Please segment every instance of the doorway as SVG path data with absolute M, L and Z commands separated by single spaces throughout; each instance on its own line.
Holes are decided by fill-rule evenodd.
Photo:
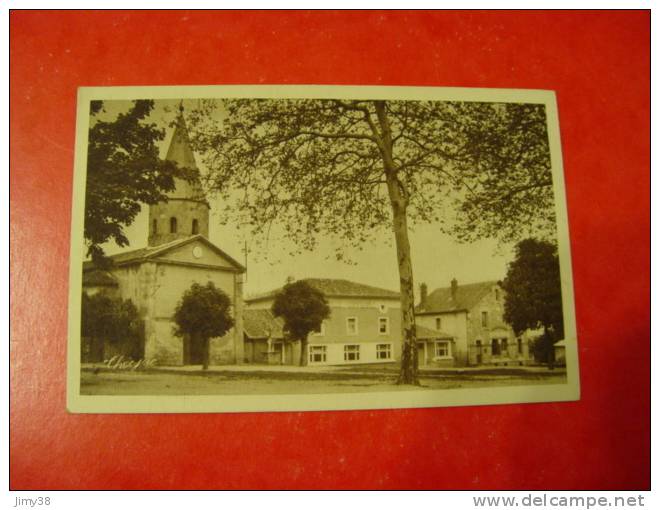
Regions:
M 194 365 L 203 364 L 204 356 L 204 341 L 197 335 L 192 336 L 187 334 L 184 339 L 184 359 L 183 361 L 184 365 Z
M 418 342 L 417 346 L 418 350 L 418 366 L 426 365 L 426 358 L 425 353 L 426 351 L 425 346 L 425 342 Z
M 284 357 L 283 344 L 278 342 L 272 344 L 273 351 L 272 358 L 272 364 L 284 364 Z

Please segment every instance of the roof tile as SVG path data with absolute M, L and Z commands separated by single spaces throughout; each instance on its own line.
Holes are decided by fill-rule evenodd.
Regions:
M 356 297 L 379 298 L 391 298 L 398 299 L 401 293 L 343 279 L 315 278 L 308 278 L 303 280 L 309 284 L 314 288 L 320 291 L 327 297 Z M 271 291 L 246 298 L 246 302 L 261 300 L 274 297 L 283 288 L 279 288 Z
M 243 313 L 244 329 L 245 334 L 250 338 L 283 338 L 283 321 L 279 318 L 275 317 L 270 310 L 264 309 L 244 309 Z
M 436 330 L 420 325 L 416 325 L 416 335 L 417 339 L 423 340 L 432 339 L 450 339 L 454 336 L 441 330 Z
M 436 313 L 461 310 L 469 310 L 476 306 L 481 299 L 491 291 L 492 287 L 498 284 L 497 280 L 477 283 L 458 285 L 455 300 L 452 295 L 452 291 L 451 287 L 438 288 L 429 294 L 425 303 L 420 303 L 416 308 L 416 313 Z

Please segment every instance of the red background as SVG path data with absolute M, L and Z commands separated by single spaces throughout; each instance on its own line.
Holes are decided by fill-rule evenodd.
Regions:
M 645 12 L 573 13 L 473 12 L 238 12 L 177 12 L 12 12 L 10 16 L 11 184 L 11 487 L 15 489 L 168 488 L 283 488 L 642 489 L 650 487 L 650 244 L 650 15 Z M 81 85 L 262 84 L 344 84 L 533 88 L 557 90 L 563 149 L 572 250 L 582 392 L 580 402 L 437 409 L 341 412 L 180 415 L 69 415 L 65 410 L 65 364 L 67 321 L 68 264 L 76 90 Z

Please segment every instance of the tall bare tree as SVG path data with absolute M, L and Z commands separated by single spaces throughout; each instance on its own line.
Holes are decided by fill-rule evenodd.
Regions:
M 208 186 L 226 200 L 227 211 L 250 221 L 254 234 L 264 234 L 275 222 L 283 227 L 288 238 L 302 248 L 313 249 L 320 235 L 334 235 L 356 246 L 389 229 L 394 235 L 400 281 L 403 345 L 399 384 L 418 384 L 412 260 L 409 238 L 409 223 L 437 222 L 446 231 L 465 238 L 491 232 L 500 223 L 514 232 L 530 214 L 537 224 L 552 223 L 552 212 L 545 207 L 552 194 L 544 109 L 542 105 L 423 101 L 272 99 L 232 99 L 220 103 L 206 102 L 189 115 L 195 148 L 201 153 L 208 172 Z M 230 199 L 234 191 L 240 190 L 239 202 L 231 204 Z

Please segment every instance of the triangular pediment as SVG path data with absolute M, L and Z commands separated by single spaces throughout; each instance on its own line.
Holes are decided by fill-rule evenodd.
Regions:
M 244 267 L 229 255 L 201 235 L 197 235 L 190 238 L 166 245 L 161 249 L 157 248 L 146 257 L 152 260 L 160 260 L 172 263 L 191 264 L 209 266 L 213 266 L 240 272 L 244 271 Z

